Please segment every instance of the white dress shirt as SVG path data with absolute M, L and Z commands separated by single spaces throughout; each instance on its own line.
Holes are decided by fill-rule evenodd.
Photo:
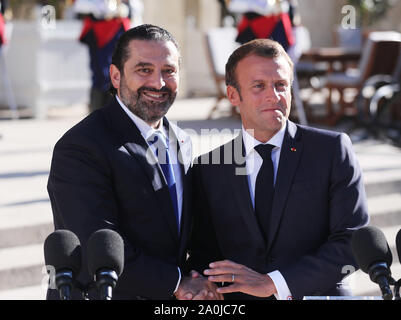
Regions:
M 242 127 L 242 132 L 246 155 L 246 165 L 248 185 L 253 207 L 255 206 L 255 191 L 256 179 L 263 162 L 262 158 L 254 148 L 258 145 L 262 143 L 256 139 Z M 286 125 L 268 141 L 264 144 L 274 145 L 271 155 L 274 169 L 274 184 L 276 181 L 282 145 L 286 128 Z M 291 293 L 285 280 L 280 271 L 276 270 L 275 271 L 268 273 L 274 284 L 277 290 L 277 294 L 275 294 L 276 299 L 281 300 L 286 300 L 291 299 Z
M 162 134 L 169 145 L 169 154 L 173 169 L 173 172 L 176 184 L 177 199 L 178 209 L 178 214 L 179 226 L 181 223 L 182 210 L 183 198 L 183 180 L 181 171 L 178 159 L 177 148 L 174 144 L 174 141 L 171 141 L 163 125 L 163 117 L 161 120 L 157 129 L 155 129 L 147 124 L 146 122 L 131 112 L 119 98 L 116 94 L 116 99 L 122 108 L 131 119 L 139 130 L 141 134 L 147 143 L 150 138 L 158 131 Z M 179 277 L 174 293 L 176 292 L 180 283 L 181 279 L 181 271 L 178 267 Z M 151 145 L 150 144 L 150 148 L 155 152 L 155 146 Z

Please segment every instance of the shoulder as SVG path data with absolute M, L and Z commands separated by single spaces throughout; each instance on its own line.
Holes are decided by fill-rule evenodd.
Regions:
M 297 131 L 304 136 L 311 137 L 321 138 L 324 139 L 324 138 L 329 139 L 334 139 L 338 137 L 338 136 L 342 134 L 342 132 L 339 132 L 332 130 L 321 128 L 319 128 L 308 126 L 296 124 L 294 125 L 297 127 Z
M 105 137 L 107 130 L 107 123 L 103 108 L 93 112 L 72 127 L 60 138 L 56 144 L 56 148 L 65 145 L 83 145 L 98 144 Z
M 231 168 L 245 165 L 245 157 L 243 151 L 242 135 L 240 135 L 217 147 L 206 153 L 199 155 L 194 161 L 194 165 L 195 169 L 200 171 L 207 172 L 211 173 L 213 175 L 222 174 L 227 171 L 231 171 Z
M 304 142 L 304 143 L 319 144 L 351 144 L 350 137 L 345 133 L 332 130 L 325 129 L 306 126 L 296 124 L 297 130 L 296 136 Z
M 310 157 L 314 157 L 323 163 L 325 161 L 332 163 L 333 162 L 346 162 L 357 163 L 357 156 L 355 153 L 352 142 L 349 136 L 345 133 L 325 129 L 315 128 L 297 125 L 297 136 L 300 142 L 302 142 L 304 154 L 310 159 Z

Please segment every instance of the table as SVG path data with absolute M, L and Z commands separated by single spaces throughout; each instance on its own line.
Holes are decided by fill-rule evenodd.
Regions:
M 320 48 L 313 48 L 307 51 L 302 53 L 301 59 L 305 60 L 309 60 L 315 62 L 326 62 L 329 64 L 328 73 L 335 71 L 333 66 L 336 61 L 341 63 L 344 69 L 346 63 L 351 62 L 355 62 L 359 61 L 362 53 L 361 49 L 354 48 L 334 47 L 324 47 Z
M 341 65 L 341 72 L 345 71 L 349 63 L 357 63 L 361 58 L 362 50 L 357 48 L 333 47 L 322 47 L 320 48 L 313 48 L 303 53 L 301 57 L 302 60 L 306 60 L 317 63 L 318 62 L 325 62 L 328 64 L 327 73 L 331 73 L 336 71 L 333 65 L 338 61 Z M 344 116 L 344 108 L 342 107 L 340 111 L 337 113 L 334 111 L 331 99 L 332 95 L 332 88 L 328 87 L 329 93 L 326 106 L 327 110 L 327 123 L 330 125 L 335 125 L 340 118 Z

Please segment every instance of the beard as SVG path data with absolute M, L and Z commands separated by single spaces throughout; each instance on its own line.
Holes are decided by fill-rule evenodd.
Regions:
M 158 121 L 164 117 L 175 100 L 177 93 L 172 91 L 171 89 L 165 86 L 158 90 L 150 87 L 141 87 L 136 91 L 129 89 L 123 76 L 121 79 L 120 92 L 120 97 L 122 101 L 127 107 L 130 111 L 143 120 L 148 123 L 153 123 Z M 167 94 L 167 99 L 161 102 L 151 101 L 146 101 L 143 92 L 146 91 Z

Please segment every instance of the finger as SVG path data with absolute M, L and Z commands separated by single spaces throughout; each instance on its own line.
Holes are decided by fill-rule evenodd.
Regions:
M 212 300 L 218 299 L 217 298 L 213 292 L 209 291 L 207 295 L 207 299 Z
M 224 300 L 224 298 L 223 294 L 216 292 L 209 292 L 207 296 L 207 299 L 210 300 Z
M 204 270 L 204 274 L 207 275 L 221 275 L 228 274 L 232 275 L 233 274 L 238 274 L 240 271 L 238 269 L 225 267 L 219 267 L 221 268 L 216 268 L 208 269 Z
M 192 300 L 205 300 L 208 294 L 208 292 L 205 288 L 204 290 L 201 290 L 198 294 L 194 296 Z
M 222 293 L 216 292 L 216 300 L 224 300 L 224 295 Z
M 223 261 L 218 261 L 210 263 L 209 266 L 211 268 L 215 268 L 226 267 L 238 269 L 243 267 L 243 265 L 239 264 L 229 260 L 221 260 Z
M 234 284 L 225 287 L 221 287 L 217 289 L 217 292 L 222 294 L 229 293 L 237 292 L 241 292 L 242 286 L 239 284 L 234 283 Z
M 193 294 L 191 293 L 185 293 L 187 294 L 179 295 L 178 294 L 177 299 L 180 300 L 192 300 L 193 298 Z
M 208 279 L 209 281 L 214 282 L 229 282 L 227 283 L 234 282 L 241 282 L 241 280 L 239 276 L 237 275 L 236 274 L 233 278 L 233 274 L 222 274 L 224 275 L 219 275 L 209 276 Z

